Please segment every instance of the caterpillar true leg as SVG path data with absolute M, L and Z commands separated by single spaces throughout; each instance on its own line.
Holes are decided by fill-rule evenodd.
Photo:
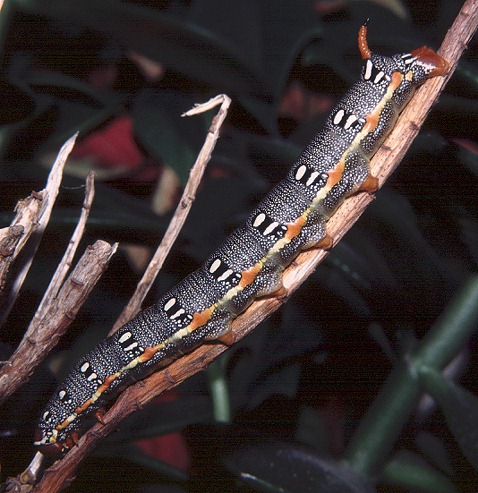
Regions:
M 208 340 L 230 340 L 230 321 L 245 309 L 255 298 L 275 292 L 281 288 L 283 269 L 292 262 L 299 251 L 312 246 L 328 249 L 332 242 L 326 231 L 326 223 L 346 197 L 360 191 L 374 192 L 377 188 L 377 180 L 370 172 L 369 159 L 378 149 L 417 86 L 430 77 L 446 74 L 448 63 L 429 48 L 423 47 L 413 51 L 389 57 L 373 54 L 367 44 L 367 25 L 360 27 L 358 42 L 364 64 L 360 78 L 334 108 L 322 129 L 305 149 L 287 175 L 260 203 L 242 227 L 234 232 L 208 259 L 204 265 L 163 296 L 155 305 L 145 310 L 82 358 L 50 399 L 39 421 L 35 444 L 44 452 L 65 452 L 77 442 L 78 432 L 84 417 L 99 411 L 121 388 L 166 364 L 172 359 Z

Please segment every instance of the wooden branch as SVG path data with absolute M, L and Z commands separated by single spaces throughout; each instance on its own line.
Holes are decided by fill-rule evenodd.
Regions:
M 89 246 L 51 304 L 41 319 L 35 319 L 30 325 L 26 335 L 13 355 L 0 371 L 0 403 L 5 401 L 28 377 L 36 366 L 55 345 L 74 319 L 77 313 L 105 269 L 111 257 L 116 250 L 117 244 L 112 246 L 104 241 L 99 240 L 93 246 Z
M 162 240 L 137 287 L 133 296 L 117 320 L 109 334 L 110 336 L 138 313 L 144 300 L 159 272 L 169 252 L 182 228 L 190 210 L 207 164 L 210 160 L 212 152 L 219 137 L 219 131 L 226 117 L 231 101 L 227 95 L 221 94 L 203 104 L 198 105 L 181 116 L 192 116 L 209 110 L 221 104 L 218 114 L 214 117 L 204 144 L 191 171 L 190 176 L 174 215 Z
M 43 478 L 33 490 L 37 493 L 56 493 L 73 480 L 76 469 L 83 458 L 91 452 L 101 440 L 116 430 L 122 420 L 136 410 L 142 407 L 163 391 L 173 388 L 187 378 L 207 367 L 209 363 L 227 349 L 223 344 L 202 346 L 142 381 L 126 389 L 104 417 L 105 425 L 97 424 L 80 439 L 79 446 L 73 449 L 63 458 L 46 471 Z M 379 177 L 380 185 L 389 177 L 412 142 L 430 109 L 456 66 L 459 58 L 476 28 L 477 22 L 476 0 L 467 0 L 448 34 L 440 52 L 446 57 L 452 68 L 447 78 L 429 81 L 421 88 L 403 113 L 394 129 L 382 148 L 375 156 L 371 164 L 372 172 Z M 370 195 L 363 193 L 346 200 L 327 224 L 327 229 L 336 242 L 350 229 L 373 199 Z M 285 302 L 285 297 L 260 299 L 256 301 L 233 322 L 233 334 L 236 341 L 248 334 L 253 328 Z M 327 254 L 322 250 L 314 250 L 301 253 L 284 274 L 284 284 L 288 296 L 296 290 L 314 270 Z
M 15 259 L 19 252 L 26 244 L 31 235 L 36 234 L 28 244 L 28 250 L 26 259 L 20 271 L 13 282 L 10 292 L 1 299 L 0 306 L 0 324 L 6 320 L 17 297 L 21 287 L 33 261 L 34 256 L 50 218 L 51 212 L 57 196 L 66 161 L 74 145 L 77 135 L 76 133 L 62 146 L 49 174 L 46 186 L 41 192 L 32 192 L 31 196 L 17 204 L 16 210 L 17 214 L 13 221 L 11 226 L 21 226 L 23 230 L 23 235 L 18 242 L 10 263 Z M 0 233 L 5 234 L 5 228 Z
M 68 247 L 64 254 L 62 259 L 55 272 L 46 291 L 33 319 L 31 324 L 32 330 L 36 330 L 36 322 L 45 317 L 46 312 L 50 309 L 53 301 L 56 297 L 71 266 L 73 259 L 85 230 L 86 222 L 88 218 L 94 196 L 94 173 L 90 172 L 87 176 L 85 190 L 85 196 L 79 220 L 73 234 L 70 239 Z M 26 336 L 31 336 L 28 331 Z
M 4 289 L 8 272 L 11 265 L 16 256 L 15 254 L 18 250 L 18 246 L 20 241 L 24 235 L 24 228 L 22 225 L 16 224 L 3 229 L 1 234 L 2 238 L 0 241 L 0 294 Z

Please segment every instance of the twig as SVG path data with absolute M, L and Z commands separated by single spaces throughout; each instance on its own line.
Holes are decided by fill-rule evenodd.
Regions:
M 94 197 L 94 173 L 90 172 L 87 176 L 85 190 L 85 196 L 79 220 L 73 234 L 70 239 L 68 247 L 64 254 L 62 259 L 55 272 L 31 323 L 29 331 L 27 331 L 26 336 L 30 336 L 30 330 L 35 331 L 39 322 L 49 310 L 54 299 L 57 295 L 68 272 L 84 232 L 86 224 Z
M 0 293 L 2 292 L 5 286 L 7 275 L 10 267 L 16 257 L 15 252 L 18 252 L 18 246 L 20 241 L 24 235 L 24 227 L 18 223 L 17 225 L 13 225 L 3 229 L 0 235 L 2 238 L 0 241 Z
M 174 387 L 190 376 L 204 369 L 214 359 L 228 348 L 220 344 L 204 345 L 141 382 L 126 389 L 104 418 L 105 425 L 97 424 L 80 439 L 79 447 L 72 449 L 65 457 L 46 472 L 44 477 L 34 489 L 35 493 L 55 493 L 74 477 L 75 471 L 82 459 L 95 448 L 98 443 L 115 430 L 124 418 L 149 402 L 160 393 Z M 372 169 L 379 176 L 381 185 L 398 164 L 400 158 L 410 145 L 411 137 L 404 140 L 404 134 L 415 136 L 424 118 L 444 86 L 446 81 L 428 81 L 410 103 L 386 142 L 384 149 L 375 156 L 371 163 Z M 476 27 L 477 19 L 476 0 L 467 0 L 448 34 L 441 50 L 453 69 Z M 337 242 L 343 235 L 357 220 L 373 198 L 365 193 L 346 200 L 328 223 L 327 230 Z M 232 323 L 234 339 L 239 340 L 252 330 L 255 326 L 283 304 L 285 298 L 264 298 L 256 301 Z M 327 254 L 322 251 L 308 251 L 299 255 L 296 260 L 284 273 L 284 285 L 289 296 L 311 274 Z
M 34 231 L 35 235 L 28 244 L 28 255 L 23 265 L 12 284 L 11 289 L 7 296 L 5 293 L 0 308 L 0 325 L 5 321 L 9 314 L 17 297 L 21 287 L 32 263 L 39 244 L 50 218 L 51 212 L 57 196 L 62 177 L 64 166 L 69 155 L 74 145 L 77 135 L 76 133 L 63 145 L 50 172 L 45 189 L 40 192 L 33 192 L 29 198 L 19 202 L 16 209 L 17 214 L 11 226 L 21 225 L 24 229 L 24 234 L 18 243 L 16 247 L 15 257 L 25 244 Z
M 116 250 L 117 244 L 111 245 L 99 239 L 93 246 L 89 246 L 62 287 L 57 296 L 41 319 L 31 323 L 27 331 L 28 335 L 24 337 L 16 351 L 0 371 L 0 403 L 5 401 L 26 379 L 33 369 L 56 344 L 59 338 L 63 335 L 105 269 L 111 257 Z
M 205 112 L 221 104 L 218 114 L 214 117 L 204 144 L 191 171 L 190 176 L 185 188 L 178 206 L 163 238 L 138 285 L 134 294 L 129 302 L 110 331 L 110 335 L 134 317 L 139 311 L 146 295 L 151 287 L 169 252 L 181 230 L 190 210 L 206 166 L 210 159 L 213 150 L 219 137 L 219 132 L 228 110 L 231 100 L 227 95 L 221 94 L 202 104 L 198 104 L 181 116 L 190 116 Z

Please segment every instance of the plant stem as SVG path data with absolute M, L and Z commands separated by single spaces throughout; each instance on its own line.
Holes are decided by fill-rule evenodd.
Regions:
M 410 355 L 393 370 L 380 393 L 372 404 L 352 438 L 345 456 L 346 463 L 354 470 L 368 477 L 376 475 L 387 459 L 391 450 L 402 429 L 412 414 L 421 391 L 418 378 L 418 370 L 427 366 L 440 370 L 457 354 L 478 326 L 478 276 L 475 275 L 467 281 L 414 353 Z
M 225 366 L 223 360 L 220 358 L 209 365 L 208 370 L 209 384 L 211 395 L 213 402 L 213 411 L 216 422 L 223 423 L 229 423 L 231 420 L 231 414 L 229 392 L 227 384 L 227 380 L 225 374 Z

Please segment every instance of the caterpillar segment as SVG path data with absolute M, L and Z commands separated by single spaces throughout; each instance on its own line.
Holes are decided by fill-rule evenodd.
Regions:
M 367 44 L 367 24 L 360 28 L 358 42 L 364 64 L 360 78 L 334 108 L 322 129 L 304 150 L 285 178 L 266 196 L 249 217 L 243 227 L 233 232 L 199 269 L 187 277 L 152 306 L 143 311 L 113 335 L 104 340 L 78 362 L 48 402 L 38 424 L 35 443 L 43 453 L 62 454 L 78 442 L 78 431 L 87 415 L 95 415 L 101 421 L 104 406 L 120 389 L 142 378 L 205 341 L 217 339 L 229 341 L 231 321 L 255 299 L 281 290 L 283 270 L 301 250 L 315 246 L 328 249 L 333 242 L 326 232 L 326 223 L 346 197 L 359 191 L 374 192 L 378 186 L 377 180 L 370 172 L 370 160 L 394 125 L 399 114 L 413 93 L 414 89 L 428 78 L 447 74 L 448 63 L 428 47 L 389 57 L 373 54 Z

